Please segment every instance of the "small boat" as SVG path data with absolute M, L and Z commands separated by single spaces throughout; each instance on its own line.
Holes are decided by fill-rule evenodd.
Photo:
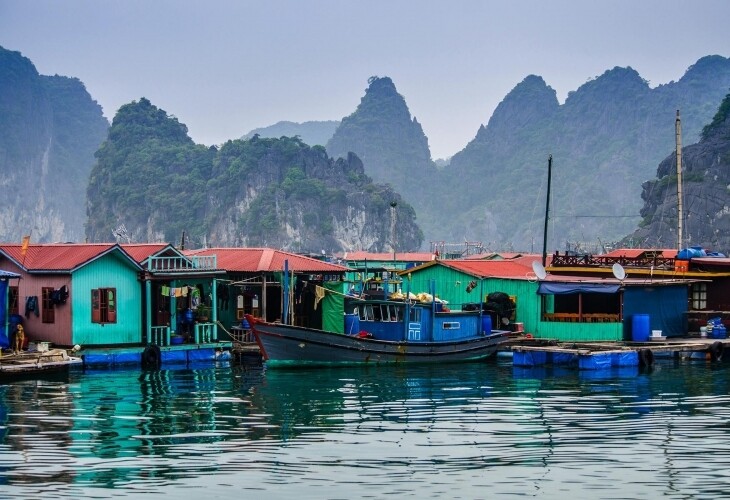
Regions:
M 342 313 L 342 331 L 334 331 L 296 326 L 276 322 L 272 323 L 247 315 L 247 319 L 267 365 L 292 364 L 421 363 L 472 361 L 486 358 L 494 354 L 511 332 L 492 329 L 491 316 L 480 311 L 448 311 L 439 302 L 423 303 L 407 300 L 392 300 L 350 299 L 350 313 Z

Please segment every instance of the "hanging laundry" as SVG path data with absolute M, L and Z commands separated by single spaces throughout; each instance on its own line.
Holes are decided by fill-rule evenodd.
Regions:
M 192 287 L 191 298 L 191 306 L 194 310 L 196 308 L 200 305 L 201 299 L 201 294 L 200 290 L 196 287 L 194 287 L 193 289 Z
M 315 311 L 317 308 L 319 303 L 325 296 L 326 290 L 325 288 L 318 285 L 316 285 L 315 292 L 315 301 L 314 305 Z
M 31 313 L 34 313 L 37 318 L 39 314 L 38 296 L 29 296 L 26 298 L 25 313 L 26 318 L 30 317 Z

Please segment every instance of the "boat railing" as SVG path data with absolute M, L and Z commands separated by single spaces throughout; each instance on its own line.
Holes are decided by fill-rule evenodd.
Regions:
M 152 326 L 147 340 L 149 345 L 153 345 L 164 346 L 170 344 L 170 326 Z

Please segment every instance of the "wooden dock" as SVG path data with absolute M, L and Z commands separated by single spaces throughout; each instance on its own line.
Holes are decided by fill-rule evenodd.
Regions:
M 24 352 L 16 354 L 11 354 L 3 353 L 0 357 L 0 376 L 12 375 L 29 374 L 48 371 L 65 369 L 76 366 L 80 367 L 84 364 L 81 358 L 69 355 L 67 351 L 63 349 L 50 349 L 52 350 L 41 352 Z

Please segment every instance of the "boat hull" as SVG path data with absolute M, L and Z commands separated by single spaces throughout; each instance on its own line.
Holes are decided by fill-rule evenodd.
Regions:
M 361 364 L 461 362 L 487 358 L 496 352 L 500 344 L 507 339 L 506 332 L 497 333 L 467 340 L 448 342 L 399 342 L 379 340 L 275 323 L 266 323 L 259 320 L 252 324 L 252 329 L 267 364 Z

